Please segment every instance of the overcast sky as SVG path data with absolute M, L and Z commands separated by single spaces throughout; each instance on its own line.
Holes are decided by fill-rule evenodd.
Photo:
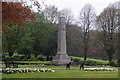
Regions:
M 99 13 L 102 12 L 104 8 L 105 8 L 111 3 L 117 2 L 120 1 L 120 0 L 46 0 L 44 1 L 46 5 L 54 5 L 60 10 L 64 8 L 70 8 L 72 11 L 76 19 L 79 15 L 80 11 L 83 7 L 85 4 L 90 3 L 94 8 L 97 15 L 101 14 Z

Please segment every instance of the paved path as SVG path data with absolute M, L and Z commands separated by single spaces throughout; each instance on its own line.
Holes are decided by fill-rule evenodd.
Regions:
M 52 69 L 55 70 L 66 70 L 66 69 Z M 81 69 L 69 69 L 71 70 L 79 70 Z M 68 68 L 67 71 L 68 70 L 69 70 Z
M 52 69 L 55 70 L 66 70 L 66 69 Z M 69 69 L 71 70 L 79 70 L 81 69 Z M 4 68 L 3 69 L 6 67 L 0 67 L 0 69 Z M 67 71 L 68 70 L 69 70 L 68 68 Z

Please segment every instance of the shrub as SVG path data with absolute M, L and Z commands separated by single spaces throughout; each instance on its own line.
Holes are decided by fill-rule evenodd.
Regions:
M 13 62 L 13 57 L 5 57 L 4 60 L 4 62 L 7 69 L 9 67 L 10 68 Z
M 80 59 L 77 58 L 73 58 L 73 62 L 80 62 Z
M 98 67 L 99 66 L 104 66 L 109 64 L 107 63 L 97 62 Z
M 5 63 L 7 61 L 13 61 L 13 57 L 5 57 L 4 59 Z
M 120 66 L 120 58 L 117 62 L 118 66 L 119 68 Z
M 71 55 L 71 61 L 76 62 L 80 62 L 82 60 L 78 57 L 72 57 Z
M 21 57 L 19 56 L 14 56 L 13 59 L 15 61 L 20 61 L 21 59 Z
M 93 66 L 91 65 L 96 66 L 98 65 L 99 67 L 99 65 L 102 66 L 108 65 L 108 63 L 103 61 L 101 61 L 94 59 L 87 58 L 86 63 L 85 61 L 85 65 L 89 65 Z M 71 60 L 75 62 L 83 62 L 84 60 L 84 58 L 79 57 L 75 57 L 71 56 Z
M 111 61 L 110 60 L 109 65 L 113 67 L 117 67 L 117 63 L 115 61 Z
M 41 61 L 45 61 L 46 58 L 42 57 L 38 57 L 37 59 Z
M 30 59 L 26 59 L 29 61 L 36 61 L 37 59 L 33 56 L 31 56 Z
M 86 63 L 86 65 L 92 65 L 90 66 L 95 65 L 93 66 L 97 65 L 97 62 L 92 60 L 88 60 L 84 63 Z
M 48 61 L 52 61 L 53 57 L 51 55 L 49 58 L 48 56 Z
M 28 59 L 28 61 L 35 61 L 35 59 Z
M 26 61 L 27 59 L 27 57 L 25 56 L 21 56 L 21 60 L 23 61 Z
M 35 57 L 33 56 L 31 56 L 30 59 L 35 59 Z
M 2 60 L 4 61 L 5 57 L 6 56 L 2 56 Z
M 73 61 L 73 57 L 70 57 L 71 61 Z
M 37 56 L 37 59 L 41 61 L 45 61 L 46 59 L 46 57 L 42 55 Z

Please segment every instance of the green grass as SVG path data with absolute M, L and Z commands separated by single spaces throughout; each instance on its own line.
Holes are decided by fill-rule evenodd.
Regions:
M 29 68 L 27 67 L 32 68 L 39 68 L 44 69 L 42 68 L 55 69 L 66 69 L 66 66 L 56 66 L 48 65 L 50 66 L 44 65 L 26 65 L 28 66 L 24 65 L 20 65 L 19 67 L 24 68 Z M 71 66 L 71 69 L 79 69 L 79 66 Z
M 54 69 L 65 69 L 67 67 L 65 66 L 59 66 L 47 65 L 19 65 L 19 68 L 35 68 L 44 69 L 42 68 L 47 69 L 45 68 Z M 71 69 L 79 69 L 79 66 L 71 66 Z M 5 67 L 5 65 L 1 65 L 1 67 Z
M 79 70 L 56 70 L 56 72 L 42 72 L 28 73 L 20 73 L 16 74 L 18 73 L 14 74 L 2 74 L 2 77 L 5 78 L 117 78 L 118 77 L 118 73 L 116 72 L 110 71 L 112 72 L 108 71 L 92 71 L 94 72 Z
M 19 65 L 19 68 L 32 68 L 47 69 L 45 68 L 50 69 L 55 69 L 56 72 L 41 72 L 27 73 L 23 73 L 9 74 L 4 74 L 3 72 L 2 77 L 5 78 L 117 78 L 118 76 L 118 71 L 90 71 L 76 70 L 65 70 L 66 66 L 58 66 L 44 65 Z M 79 69 L 79 66 L 71 66 L 71 69 Z M 58 69 L 65 69 L 63 70 L 56 70 Z M 86 67 L 90 67 L 90 66 L 84 66 Z M 91 67 L 95 67 L 96 66 L 92 66 Z M 115 67 L 111 67 L 109 68 L 113 68 Z
M 0 63 L 5 63 L 2 61 L 0 61 Z
M 5 78 L 118 78 L 118 71 L 91 71 L 75 70 L 56 70 L 56 72 L 40 72 L 28 73 L 8 74 L 2 74 L 2 77 Z M 32 68 L 47 69 L 45 68 L 50 69 L 64 69 L 67 67 L 65 66 L 60 66 L 44 65 L 19 65 L 19 68 Z M 50 61 L 18 61 L 16 62 L 23 63 L 50 63 Z M 108 61 L 96 59 L 87 58 L 87 60 L 92 60 L 98 62 L 104 63 L 108 63 Z M 71 66 L 71 69 L 79 69 L 79 66 Z M 82 60 L 84 59 L 81 57 L 75 57 L 73 58 L 78 58 Z M 84 66 L 87 67 L 97 67 L 95 66 Z M 5 65 L 0 65 L 0 67 L 5 67 Z M 109 67 L 112 68 L 116 68 L 114 67 Z M 2 61 L 1 63 L 3 63 Z
M 16 61 L 14 62 L 23 63 L 50 63 L 50 61 Z
M 47 68 L 52 69 L 66 69 L 66 66 L 59 66 L 47 65 L 19 65 L 19 68 L 33 68 L 44 69 L 42 68 L 47 69 L 45 68 L 49 69 Z M 79 66 L 71 66 L 71 69 L 79 69 Z M 92 67 L 96 67 L 98 66 L 85 66 L 86 68 L 90 67 L 94 68 Z M 118 68 L 116 67 L 109 67 L 105 66 L 104 68 Z M 5 67 L 4 63 L 3 65 L 0 65 L 0 67 Z M 98 67 L 98 68 L 99 68 L 100 67 Z
M 87 60 L 90 60 L 102 63 L 108 63 L 108 61 L 107 60 L 95 59 L 91 58 L 87 58 Z M 79 57 L 70 56 L 73 58 L 77 58 L 83 61 L 84 59 L 85 58 Z
M 16 61 L 14 62 L 23 63 L 50 63 L 50 61 Z M 87 58 L 87 60 L 90 60 L 102 63 L 108 63 L 108 61 L 106 60 L 95 59 L 91 58 Z M 78 57 L 70 56 L 71 58 L 75 58 L 79 59 L 83 61 L 85 59 L 81 57 Z M 0 63 L 5 63 L 1 61 L 0 61 Z
M 15 61 L 13 62 L 22 63 L 41 63 L 45 64 L 46 63 L 50 63 L 50 61 Z M 2 61 L 0 61 L 0 63 L 5 63 Z

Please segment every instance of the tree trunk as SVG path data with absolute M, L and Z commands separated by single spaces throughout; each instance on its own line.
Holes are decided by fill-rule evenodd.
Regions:
M 46 56 L 46 61 L 49 61 L 49 55 Z
M 107 48 L 107 53 L 109 62 L 113 60 L 114 49 L 112 47 L 108 49 Z
M 30 59 L 31 57 L 30 53 L 28 56 L 27 54 L 27 59 Z
M 84 51 L 84 61 L 86 61 L 87 57 L 87 46 L 85 46 Z
M 113 60 L 113 56 L 112 55 L 108 53 L 109 54 L 108 57 L 109 62 Z
M 9 57 L 12 57 L 14 52 L 9 52 Z
M 86 61 L 86 57 L 87 57 L 85 53 L 84 57 L 84 61 Z
M 37 58 L 38 54 L 35 54 L 35 58 Z
M 118 67 L 120 67 L 120 41 L 119 43 L 120 39 L 120 22 L 119 22 L 118 35 Z M 119 18 L 120 20 L 120 17 Z

